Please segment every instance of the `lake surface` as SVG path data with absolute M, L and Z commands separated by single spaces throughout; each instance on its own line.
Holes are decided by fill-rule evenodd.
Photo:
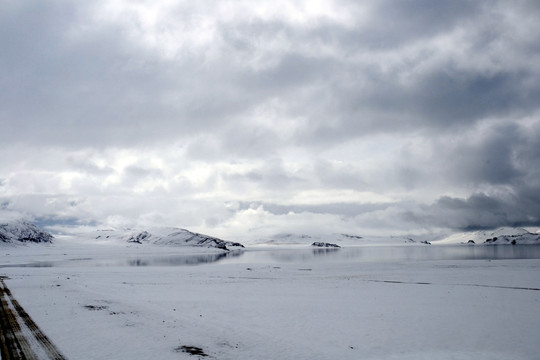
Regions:
M 333 262 L 337 263 L 418 261 L 441 260 L 494 260 L 517 259 L 540 259 L 540 245 L 486 245 L 479 246 L 465 245 L 414 245 L 412 246 L 369 246 L 342 248 L 295 248 L 291 249 L 283 248 L 278 249 L 258 248 L 214 254 L 188 254 L 159 256 L 131 255 L 113 258 L 95 257 L 70 259 L 59 261 L 44 261 L 21 264 L 0 265 L 0 268 L 4 267 L 70 267 L 87 266 L 91 267 L 110 266 L 189 266 L 216 263 L 228 264 L 235 263 L 257 264 L 266 263 L 272 264 Z

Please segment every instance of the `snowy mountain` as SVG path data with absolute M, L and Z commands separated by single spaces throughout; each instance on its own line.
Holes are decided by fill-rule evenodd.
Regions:
M 40 229 L 36 226 L 27 222 L 17 220 L 0 223 L 0 242 L 9 243 L 16 243 L 18 242 L 25 243 L 29 242 L 34 243 L 51 243 L 54 237 L 50 234 Z
M 244 246 L 237 242 L 226 241 L 221 239 L 189 231 L 185 229 L 177 228 L 152 228 L 145 230 L 133 229 L 115 230 L 111 229 L 107 230 L 99 230 L 86 237 L 92 237 L 96 240 L 105 241 L 112 241 L 133 243 L 142 244 L 150 244 L 170 246 L 190 246 L 214 248 L 225 250 L 243 248 Z
M 341 246 L 374 245 L 386 245 L 417 244 L 428 244 L 424 236 L 414 239 L 409 236 L 364 236 L 342 233 L 320 234 L 315 235 L 288 233 L 281 233 L 275 235 L 249 241 L 252 245 L 310 245 L 314 243 L 332 243 Z
M 491 244 L 495 245 L 512 244 L 540 244 L 540 234 L 536 233 L 532 233 L 522 228 L 501 227 L 495 230 L 486 230 L 454 234 L 446 238 L 435 242 L 438 244 L 451 244 L 458 243 L 481 244 Z

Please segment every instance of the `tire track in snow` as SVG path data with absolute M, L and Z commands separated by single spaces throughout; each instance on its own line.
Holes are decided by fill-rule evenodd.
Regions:
M 0 353 L 3 360 L 61 360 L 65 360 L 65 358 L 56 348 L 48 338 L 41 330 L 12 295 L 5 283 L 3 277 L 0 277 Z

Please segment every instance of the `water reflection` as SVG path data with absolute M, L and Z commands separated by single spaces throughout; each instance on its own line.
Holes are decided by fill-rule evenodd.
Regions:
M 187 254 L 177 255 L 155 256 L 124 257 L 120 258 L 78 258 L 61 261 L 34 262 L 23 264 L 8 264 L 0 265 L 0 268 L 23 267 L 41 268 L 48 267 L 72 267 L 76 266 L 91 267 L 128 266 L 138 267 L 143 266 L 182 266 L 206 264 L 221 261 L 228 258 L 232 258 L 242 256 L 244 252 L 243 250 L 238 250 L 225 253 L 209 254 Z
M 54 267 L 56 263 L 49 261 L 45 261 L 47 262 L 36 262 L 25 264 L 4 264 L 0 265 L 0 268 L 15 268 L 26 267 L 41 268 L 45 268 Z
M 326 256 L 331 255 L 340 250 L 340 248 L 317 248 L 312 250 L 314 256 Z
M 146 256 L 111 258 L 83 258 L 60 261 L 37 262 L 25 264 L 14 264 L 0 265 L 0 268 L 17 267 L 69 267 L 82 266 L 89 267 L 112 266 L 131 266 L 135 267 L 148 266 L 185 266 L 215 263 L 281 263 L 298 262 L 302 263 L 331 262 L 384 262 L 407 261 L 444 260 L 493 260 L 516 259 L 540 259 L 540 245 L 469 246 L 471 245 L 425 246 L 409 245 L 411 246 L 374 246 L 343 248 L 267 249 L 263 250 L 231 251 L 226 253 L 208 254 L 192 254 L 157 256 Z
M 226 258 L 237 257 L 243 255 L 243 251 L 235 251 L 226 253 L 210 254 L 186 255 L 151 257 L 147 257 L 127 260 L 127 266 L 174 266 L 197 265 L 217 262 Z
M 408 245 L 410 246 L 370 246 L 333 249 L 285 250 L 268 250 L 248 253 L 242 261 L 249 260 L 253 262 L 265 261 L 270 262 L 365 262 L 377 262 L 439 260 L 492 260 L 515 259 L 540 259 L 540 245 L 472 246 L 467 245 L 425 246 Z

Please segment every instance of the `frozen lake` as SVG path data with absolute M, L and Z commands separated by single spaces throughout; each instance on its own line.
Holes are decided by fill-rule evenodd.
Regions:
M 37 261 L 21 264 L 0 264 L 0 268 L 11 267 L 67 267 L 90 266 L 189 266 L 213 263 L 232 264 L 238 263 L 265 264 L 303 263 L 308 264 L 325 262 L 330 263 L 385 262 L 406 261 L 449 260 L 494 260 L 517 259 L 540 259 L 540 245 L 495 246 L 449 245 L 410 245 L 394 246 L 369 246 L 342 248 L 279 248 L 257 247 L 244 250 L 225 253 L 158 255 L 116 255 L 110 257 L 103 254 L 98 257 L 70 258 L 64 260 L 46 261 Z
M 329 359 L 406 360 L 504 360 L 508 359 L 537 360 L 539 352 L 540 314 L 537 310 L 540 299 L 540 246 L 430 245 L 368 246 L 328 249 L 290 247 L 256 246 L 241 252 L 218 253 L 211 249 L 145 247 L 67 244 L 53 245 L 3 248 L 0 272 L 15 297 L 56 346 L 70 359 L 197 359 L 181 349 L 193 347 L 202 349 L 210 359 L 232 360 L 269 359 L 324 360 Z

